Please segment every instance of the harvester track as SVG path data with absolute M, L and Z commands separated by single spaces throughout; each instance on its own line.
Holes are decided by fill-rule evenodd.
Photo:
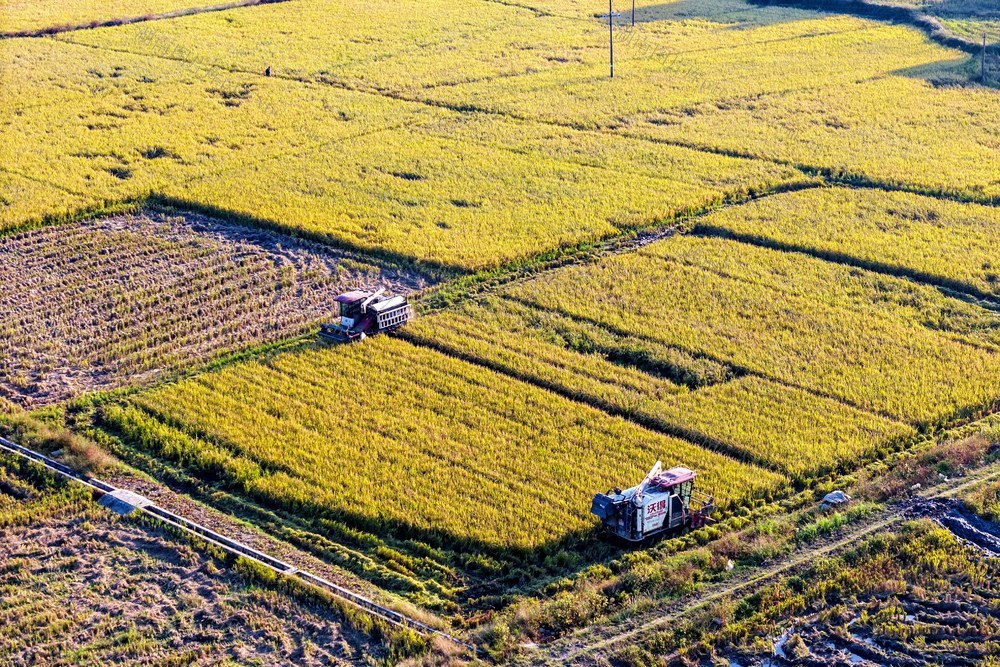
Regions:
M 135 509 L 157 520 L 214 545 L 233 555 L 247 558 L 282 575 L 296 578 L 305 583 L 322 590 L 381 620 L 394 626 L 411 630 L 427 638 L 440 637 L 474 654 L 478 652 L 474 646 L 456 637 L 383 605 L 319 576 L 290 564 L 154 504 L 150 503 Z M 22 457 L 44 467 L 62 477 L 90 488 L 96 498 L 125 490 L 79 472 L 55 460 L 6 439 L 0 437 L 0 450 Z

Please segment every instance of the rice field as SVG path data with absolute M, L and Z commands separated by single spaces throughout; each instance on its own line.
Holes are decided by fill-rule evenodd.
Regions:
M 557 608 L 565 592 L 615 601 L 602 609 L 558 608 L 553 637 L 611 611 L 659 603 L 615 582 L 642 576 L 643 564 L 714 539 L 770 500 L 802 499 L 870 463 L 997 406 L 1000 395 L 999 91 L 976 83 L 977 61 L 905 24 L 731 0 L 639 0 L 633 27 L 625 3 L 614 2 L 615 78 L 609 78 L 607 8 L 573 0 L 291 0 L 0 42 L 0 283 L 0 419 L 61 420 L 145 472 L 446 619 L 504 657 L 529 636 L 503 635 L 503 619 Z M 49 522 L 9 530 L 11 596 L 0 617 L 24 639 L 0 638 L 0 662 L 56 662 L 56 634 L 72 631 L 75 662 L 111 661 L 153 651 L 167 660 L 195 626 L 169 592 L 149 592 L 151 615 L 124 607 L 143 627 L 96 620 L 88 602 L 63 618 L 52 612 L 80 582 L 61 554 L 52 568 L 15 544 L 21 539 L 55 549 Z M 697 469 L 699 489 L 715 495 L 723 524 L 627 553 L 598 538 L 589 502 L 596 492 L 635 484 L 656 460 Z M 351 643 L 318 616 L 307 616 L 324 648 L 268 615 L 297 614 L 281 600 L 233 591 L 195 602 L 214 651 L 192 654 L 194 662 L 357 662 Z M 398 333 L 333 347 L 301 340 L 332 313 L 336 293 L 381 287 L 412 295 L 420 317 Z M 0 31 L 35 30 L 193 8 L 196 0 L 0 1 Z M 86 550 L 91 529 L 68 513 L 69 537 L 87 568 L 116 564 L 101 585 L 117 595 L 130 580 L 151 587 L 147 556 Z M 956 34 L 990 20 L 980 0 L 950 0 L 932 7 Z M 230 612 L 262 639 L 257 653 L 220 635 L 215 620 Z M 8 477 L 0 467 L 0 518 L 16 509 Z M 101 524 L 98 536 L 136 542 L 132 527 Z M 171 559 L 169 581 L 187 581 Z M 678 557 L 710 558 L 711 547 Z
M 877 298 L 859 306 L 851 292 L 859 282 L 846 278 L 837 283 L 824 279 L 831 265 L 821 260 L 721 239 L 703 239 L 680 236 L 652 244 L 633 254 L 613 256 L 585 266 L 574 266 L 520 284 L 510 290 L 511 298 L 610 329 L 679 348 L 782 383 L 836 399 L 854 407 L 922 428 L 986 406 L 1000 393 L 997 371 L 1000 360 L 994 346 L 974 345 L 935 327 L 933 322 L 908 321 L 893 311 L 908 307 L 878 295 L 893 288 L 888 278 L 871 288 Z M 987 321 L 995 331 L 996 315 L 971 308 L 969 317 Z M 910 283 L 896 279 L 900 290 L 909 290 Z M 961 301 L 947 304 L 961 311 Z M 850 267 L 838 269 L 850 275 Z
M 673 432 L 746 461 L 751 461 L 799 479 L 807 479 L 859 461 L 915 435 L 913 428 L 845 405 L 841 402 L 756 375 L 735 376 L 716 362 L 692 356 L 681 349 L 636 336 L 613 334 L 598 325 L 578 323 L 552 312 L 540 312 L 516 302 L 496 300 L 482 306 L 466 306 L 460 315 L 450 312 L 421 319 L 406 330 L 405 335 L 421 343 L 489 367 L 666 432 Z M 675 384 L 679 380 L 699 378 L 689 384 Z M 707 366 L 709 373 L 697 373 Z
M 395 338 L 383 337 L 361 345 L 311 350 L 278 356 L 263 363 L 249 362 L 139 395 L 126 406 L 108 406 L 102 422 L 127 442 L 237 488 L 276 507 L 290 508 L 301 516 L 340 519 L 377 534 L 419 534 L 445 537 L 447 545 L 465 544 L 495 552 L 534 548 L 592 528 L 588 505 L 595 489 L 606 489 L 643 473 L 658 459 L 674 464 L 697 460 L 702 487 L 715 493 L 722 506 L 773 494 L 786 482 L 782 476 L 658 433 L 489 370 Z
M 698 229 L 707 233 L 722 233 L 801 251 L 920 280 L 985 297 L 1000 297 L 1000 262 L 996 250 L 1000 241 L 1000 212 L 996 207 L 960 203 L 904 193 L 834 188 L 784 194 L 714 215 L 698 223 Z
M 527 123 L 448 120 L 404 132 L 382 132 L 340 142 L 335 150 L 318 155 L 309 152 L 254 164 L 184 184 L 165 186 L 163 194 L 196 202 L 209 201 L 224 210 L 267 221 L 280 221 L 280 226 L 364 251 L 381 251 L 459 270 L 489 269 L 555 249 L 596 241 L 632 230 L 669 224 L 686 213 L 810 179 L 790 168 L 671 147 L 652 149 L 643 142 L 615 141 L 604 137 Z
M 387 287 L 403 293 L 426 284 L 420 276 L 386 268 L 312 244 L 195 215 L 177 216 L 152 211 L 57 227 L 48 227 L 0 238 L 0 282 L 20 287 L 0 295 L 0 396 L 7 402 L 35 408 L 85 393 L 150 382 L 164 375 L 220 356 L 300 334 L 331 314 L 333 294 L 348 286 Z
M 34 177 L 30 184 L 17 175 L 1 194 L 0 223 L 11 227 L 153 195 L 357 250 L 465 270 L 486 268 L 617 234 L 631 228 L 667 224 L 681 214 L 809 180 L 794 168 L 670 147 L 663 148 L 514 121 L 491 125 L 449 111 L 315 84 L 227 72 L 118 52 L 108 58 L 96 49 L 48 41 L 0 43 L 17 64 L 10 75 L 16 89 L 27 95 L 43 86 L 37 66 L 51 57 L 77 63 L 65 81 L 5 123 L 11 131 L 9 171 Z M 55 187 L 59 198 L 46 196 Z
M 110 21 L 125 17 L 129 18 L 224 3 L 217 0 L 75 0 L 71 3 L 54 0 L 1 0 L 0 5 L 0 33 L 16 33 Z

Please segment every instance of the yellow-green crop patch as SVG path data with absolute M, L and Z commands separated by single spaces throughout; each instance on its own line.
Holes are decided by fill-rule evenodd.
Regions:
M 996 158 L 1000 145 L 995 128 L 1000 124 L 1000 90 L 987 88 L 935 85 L 922 78 L 920 71 L 905 71 L 859 82 L 813 88 L 722 104 L 703 103 L 684 110 L 667 110 L 628 118 L 628 130 L 651 138 L 730 151 L 825 169 L 834 175 L 870 179 L 915 190 L 995 202 L 1000 198 L 1000 178 Z M 944 50 L 939 57 L 944 61 L 965 58 Z
M 99 203 L 96 199 L 68 192 L 52 185 L 0 170 L 0 230 L 18 225 L 30 220 L 60 219 Z
M 807 179 L 794 169 L 770 164 L 520 122 L 488 121 L 475 119 L 430 124 L 404 132 L 386 132 L 350 139 L 324 150 L 254 164 L 197 181 L 164 187 L 165 194 L 219 207 L 365 249 L 380 250 L 463 268 L 492 267 L 559 247 L 600 239 L 626 230 L 668 223 L 680 214 Z
M 661 35 L 652 31 L 643 37 L 650 42 L 634 46 L 634 57 L 622 56 L 614 81 L 608 78 L 607 51 L 590 53 L 591 57 L 579 63 L 504 80 L 489 80 L 463 85 L 430 89 L 419 93 L 422 98 L 566 124 L 608 128 L 625 126 L 631 116 L 669 111 L 684 113 L 687 107 L 700 104 L 727 106 L 768 94 L 784 95 L 803 90 L 854 82 L 955 57 L 954 53 L 929 43 L 920 33 L 906 28 L 833 17 L 825 30 L 820 20 L 745 29 L 754 37 L 748 38 L 738 31 L 695 30 L 695 38 L 675 47 L 670 34 Z
M 164 59 L 109 52 L 46 40 L 7 40 L 0 43 L 0 50 L 14 64 L 4 70 L 12 91 L 10 114 L 0 118 L 0 128 L 5 136 L 4 167 L 73 193 L 89 201 L 110 202 L 145 196 L 196 178 L 306 150 L 330 150 L 331 145 L 350 137 L 439 118 L 444 113 L 419 105 L 285 80 L 232 74 Z M 3 223 L 11 225 L 44 216 L 53 206 L 47 197 L 30 193 L 16 196 L 16 211 L 5 216 Z M 37 71 L 50 60 L 61 64 L 58 86 Z M 14 201 L 14 192 L 8 197 L 6 184 L 0 196 Z M 254 187 L 267 188 L 267 183 L 253 183 Z
M 36 104 L 22 107 L 2 122 L 10 158 L 5 166 L 100 205 L 157 194 L 194 205 L 240 214 L 271 225 L 370 251 L 381 251 L 464 269 L 478 269 L 613 235 L 632 228 L 665 224 L 684 213 L 808 179 L 790 167 L 525 122 L 461 114 L 424 105 L 298 81 L 233 72 L 158 58 L 48 41 L 43 48 L 21 40 L 0 46 L 15 57 L 10 79 L 25 96 L 37 88 Z M 49 216 L 53 201 L 27 191 L 6 214 L 2 223 L 13 226 Z M 67 61 L 64 87 L 54 88 L 36 74 L 36 65 L 47 58 Z
M 754 239 L 760 243 L 800 249 L 814 254 L 836 257 L 852 263 L 876 267 L 884 271 L 919 277 L 924 280 L 983 295 L 1000 296 L 1000 208 L 960 203 L 904 193 L 833 188 L 783 194 L 736 209 L 716 213 L 699 223 L 700 228 Z
M 581 53 L 601 47 L 599 26 L 547 16 L 511 5 L 480 0 L 344 0 L 311 0 L 185 17 L 176 20 L 64 35 L 61 39 L 122 51 L 152 55 L 163 53 L 186 61 L 259 74 L 269 66 L 275 76 L 327 81 L 350 87 L 380 90 L 457 84 L 465 81 L 503 77 L 560 66 L 579 59 Z
M 0 33 L 19 33 L 113 21 L 117 19 L 143 17 L 148 15 L 213 5 L 224 4 L 225 0 L 73 0 L 69 2 L 65 0 L 0 0 Z
M 397 339 L 385 337 L 364 344 L 282 355 L 267 362 L 243 364 L 140 395 L 126 408 L 107 407 L 105 421 L 132 443 L 199 469 L 270 502 L 308 516 L 352 517 L 357 525 L 380 532 L 412 529 L 502 548 L 535 547 L 591 527 L 588 502 L 595 490 L 644 473 L 652 461 L 697 462 L 702 487 L 713 490 L 724 505 L 773 492 L 783 484 L 783 477 L 646 429 L 499 374 Z
M 633 254 L 610 257 L 588 266 L 575 266 L 519 284 L 509 292 L 519 300 L 591 322 L 620 333 L 642 337 L 708 357 L 767 378 L 838 399 L 856 407 L 916 425 L 934 423 L 983 408 L 1000 396 L 1000 358 L 992 348 L 973 346 L 898 313 L 907 307 L 890 299 L 859 306 L 852 281 L 844 280 L 822 287 L 829 265 L 821 260 L 727 241 L 677 237 L 653 244 Z M 891 284 L 887 281 L 859 288 L 875 296 Z M 755 271 L 781 273 L 768 281 L 753 275 Z M 844 273 L 860 270 L 842 267 Z
M 465 305 L 460 313 L 447 312 L 420 319 L 404 332 L 408 338 L 600 407 L 614 413 L 623 414 L 639 422 L 732 452 L 737 457 L 756 461 L 794 476 L 810 476 L 852 463 L 915 434 L 912 428 L 761 377 L 747 376 L 735 379 L 705 359 L 695 359 L 679 350 L 634 337 L 617 336 L 604 329 L 498 298 L 481 305 Z M 693 387 L 677 385 L 686 379 Z

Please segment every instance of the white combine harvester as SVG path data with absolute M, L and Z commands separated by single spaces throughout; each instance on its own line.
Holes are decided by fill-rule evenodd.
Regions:
M 385 297 L 383 288 L 373 293 L 359 290 L 341 294 L 335 300 L 340 306 L 340 322 L 322 324 L 319 333 L 320 337 L 338 342 L 349 342 L 362 340 L 368 336 L 396 329 L 413 319 L 413 311 L 405 296 Z
M 674 467 L 664 471 L 661 462 L 657 462 L 640 484 L 624 491 L 617 489 L 593 497 L 591 512 L 599 518 L 608 532 L 622 539 L 632 542 L 639 542 L 656 535 L 676 529 L 700 527 L 710 520 L 715 507 L 713 497 L 697 493 L 694 489 L 695 472 L 685 467 Z

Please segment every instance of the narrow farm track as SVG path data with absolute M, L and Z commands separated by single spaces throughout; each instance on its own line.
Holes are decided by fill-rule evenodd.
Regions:
M 311 572 L 299 568 L 236 540 L 230 538 L 202 525 L 152 503 L 138 505 L 137 510 L 157 520 L 214 545 L 235 556 L 250 559 L 283 576 L 294 577 L 311 586 L 316 587 L 391 625 L 412 630 L 425 637 L 440 637 L 474 654 L 477 648 L 456 637 L 345 588 Z M 61 463 L 8 440 L 0 437 L 0 450 L 29 460 L 70 481 L 81 484 L 91 489 L 97 498 L 125 491 L 103 481 L 84 475 Z
M 521 660 L 519 664 L 534 665 L 597 664 L 601 658 L 666 626 L 693 611 L 720 600 L 736 595 L 747 595 L 781 576 L 794 571 L 819 558 L 831 556 L 857 543 L 862 539 L 891 527 L 905 520 L 910 503 L 904 501 L 889 508 L 873 519 L 855 527 L 846 529 L 832 539 L 819 546 L 800 549 L 767 567 L 755 571 L 735 581 L 718 583 L 692 595 L 666 604 L 651 618 L 647 615 L 621 624 L 600 629 L 586 629 L 542 647 L 536 653 Z M 1000 463 L 993 463 L 963 477 L 950 480 L 915 494 L 914 499 L 929 500 L 951 498 L 974 486 L 1000 478 Z
M 177 18 L 192 15 L 236 9 L 260 5 L 287 2 L 291 0 L 237 0 L 232 2 L 197 7 L 193 7 L 158 13 L 148 14 L 140 16 L 122 17 L 104 20 L 98 20 L 76 24 L 51 26 L 33 30 L 11 31 L 0 33 L 0 39 L 27 38 L 34 38 L 75 31 L 117 26 Z

